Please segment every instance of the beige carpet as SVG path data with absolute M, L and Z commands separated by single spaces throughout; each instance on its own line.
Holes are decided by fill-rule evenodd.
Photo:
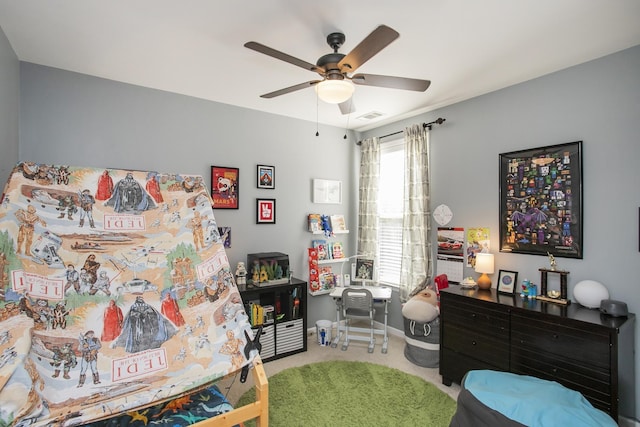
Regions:
M 389 366 L 420 377 L 432 383 L 456 400 L 461 387 L 454 383 L 451 387 L 444 386 L 437 368 L 425 368 L 415 365 L 406 359 L 404 355 L 405 337 L 389 334 L 389 343 L 387 354 L 381 353 L 382 337 L 376 335 L 376 346 L 373 353 L 367 353 L 367 343 L 362 341 L 351 341 L 346 351 L 341 350 L 342 340 L 336 348 L 319 346 L 316 334 L 312 333 L 307 335 L 307 351 L 283 358 L 265 363 L 264 367 L 268 377 L 284 369 L 322 361 L 341 360 L 364 361 Z M 221 390 L 227 397 L 232 404 L 236 404 L 238 400 L 247 389 L 254 385 L 250 374 L 246 383 L 240 383 L 239 375 L 222 380 L 218 384 Z

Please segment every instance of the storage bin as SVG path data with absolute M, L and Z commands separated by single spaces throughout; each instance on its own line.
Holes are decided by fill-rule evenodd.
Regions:
M 439 317 L 428 323 L 423 323 L 404 318 L 405 346 L 404 354 L 407 359 L 414 364 L 423 367 L 434 368 L 439 366 L 440 333 L 439 332 L 440 320 Z
M 318 339 L 318 344 L 323 345 L 330 345 L 332 338 L 332 322 L 328 320 L 318 320 L 316 323 L 316 331 Z

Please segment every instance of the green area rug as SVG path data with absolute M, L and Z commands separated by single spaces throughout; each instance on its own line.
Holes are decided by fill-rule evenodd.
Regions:
M 288 369 L 269 377 L 269 425 L 274 427 L 293 426 L 407 426 L 448 426 L 456 408 L 456 402 L 432 384 L 400 370 L 366 362 L 333 361 L 316 363 Z M 237 407 L 255 401 L 255 390 L 251 389 L 240 398 Z M 247 426 L 256 425 L 252 420 Z

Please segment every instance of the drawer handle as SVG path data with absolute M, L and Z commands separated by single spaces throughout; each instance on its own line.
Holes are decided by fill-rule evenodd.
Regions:
M 293 324 L 288 324 L 290 325 L 286 325 L 285 328 L 290 328 L 296 326 Z
M 477 344 L 477 343 L 474 339 L 472 342 L 473 347 L 474 346 L 478 345 Z
M 554 339 L 558 339 L 559 337 L 559 335 L 554 333 L 553 336 Z

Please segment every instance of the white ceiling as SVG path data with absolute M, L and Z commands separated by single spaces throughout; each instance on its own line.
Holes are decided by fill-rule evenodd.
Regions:
M 0 0 L 0 25 L 20 60 L 272 113 L 361 131 L 502 88 L 640 44 L 640 0 L 344 0 L 340 1 L 276 0 L 55 0 Z M 363 86 L 356 86 L 353 102 L 358 110 L 349 117 L 341 115 L 337 106 L 317 102 L 314 89 L 309 88 L 272 99 L 261 99 L 259 95 L 318 78 L 316 74 L 245 48 L 244 42 L 255 41 L 313 64 L 319 57 L 332 51 L 325 40 L 329 32 L 345 32 L 346 42 L 339 51 L 346 54 L 380 24 L 388 25 L 400 33 L 400 37 L 357 70 L 362 73 L 381 74 L 432 80 L 432 84 L 425 93 Z M 384 114 L 380 119 L 369 121 L 357 118 L 373 111 Z

